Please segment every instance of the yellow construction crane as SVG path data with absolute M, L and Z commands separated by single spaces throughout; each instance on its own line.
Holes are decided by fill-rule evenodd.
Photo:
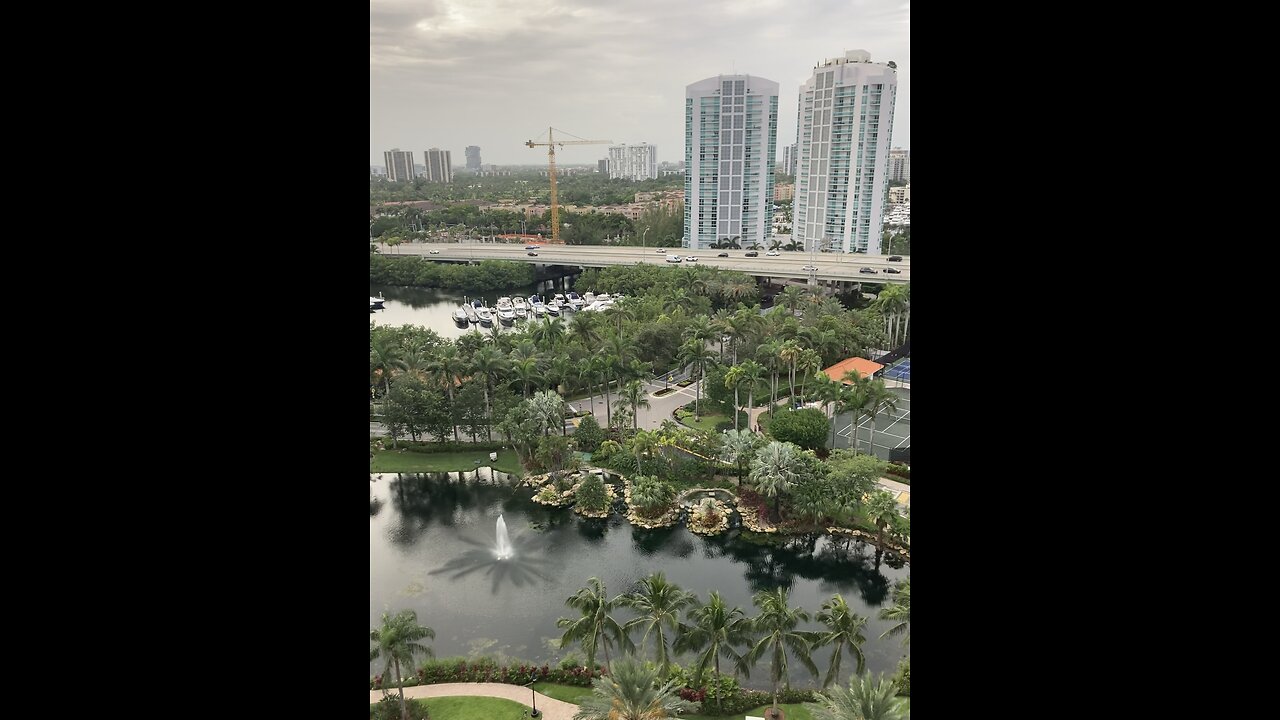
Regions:
M 558 145 L 562 148 L 566 145 L 612 144 L 612 140 L 585 140 L 555 141 L 552 134 L 554 128 L 549 127 L 548 142 L 537 142 L 530 140 L 525 143 L 530 149 L 539 146 L 548 146 L 551 208 L 552 242 L 559 242 L 558 203 L 555 164 L 555 146 Z

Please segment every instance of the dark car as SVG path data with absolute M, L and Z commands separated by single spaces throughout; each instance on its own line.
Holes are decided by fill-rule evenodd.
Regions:
M 758 257 L 759 253 L 756 251 L 749 251 L 745 253 L 745 257 Z
M 861 267 L 859 270 L 860 273 L 869 274 L 877 274 L 878 271 L 872 268 L 868 267 Z
M 901 270 L 893 267 L 886 267 L 884 270 L 885 273 L 896 274 L 901 274 Z
M 530 251 L 526 254 L 529 256 L 538 256 L 538 253 L 535 251 Z
M 536 250 L 540 249 L 540 246 L 536 245 L 528 245 L 524 248 L 527 250 Z
M 724 252 L 717 254 L 717 257 L 721 257 L 725 258 L 729 257 L 729 253 L 725 252 Z
M 897 262 L 902 261 L 902 257 L 897 255 L 893 255 L 889 257 L 888 256 L 888 261 L 895 262 Z

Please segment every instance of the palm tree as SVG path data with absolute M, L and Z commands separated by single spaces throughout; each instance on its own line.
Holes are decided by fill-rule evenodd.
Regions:
M 611 427 L 611 400 L 609 386 L 611 371 L 617 361 L 616 356 L 610 355 L 608 350 L 601 348 L 590 361 L 597 375 L 601 380 L 603 396 L 606 402 L 606 428 Z
M 553 351 L 559 346 L 565 336 L 564 327 L 560 320 L 545 316 L 542 321 L 533 325 L 529 332 L 532 338 L 539 348 L 546 350 Z
M 741 368 L 743 374 L 743 378 L 749 385 L 748 420 L 750 417 L 750 410 L 754 408 L 754 390 L 757 383 L 762 377 L 765 372 L 765 368 L 760 364 L 752 360 L 746 360 L 734 367 Z
M 409 716 L 403 691 L 401 667 L 402 663 L 412 670 L 414 657 L 421 655 L 428 658 L 433 656 L 432 650 L 419 642 L 425 638 L 435 639 L 435 632 L 430 627 L 418 625 L 416 612 L 412 610 L 404 610 L 393 616 L 383 612 L 381 621 L 382 627 L 371 631 L 370 640 L 378 645 L 370 650 L 370 661 L 383 657 L 386 662 L 382 675 L 385 688 L 387 674 L 394 671 L 393 675 L 399 694 L 402 720 L 408 720 Z
M 775 498 L 775 514 L 780 513 L 780 496 L 790 490 L 798 476 L 793 469 L 796 463 L 796 445 L 773 441 L 760 450 L 752 462 L 751 481 L 764 496 Z
M 549 363 L 546 372 L 546 378 L 554 383 L 553 389 L 568 393 L 568 381 L 572 374 L 572 366 L 567 355 L 560 354 L 553 357 Z
M 678 695 L 680 680 L 672 680 L 659 685 L 661 680 L 656 669 L 634 660 L 623 660 L 609 675 L 593 679 L 593 694 L 581 699 L 579 711 L 573 716 L 573 720 L 655 720 L 678 717 L 685 713 L 696 712 L 700 705 L 683 700 Z
M 638 430 L 638 410 L 641 408 L 649 409 L 652 403 L 648 400 L 643 381 L 637 380 L 632 380 L 622 389 L 621 397 L 633 411 L 633 430 Z
M 660 438 L 658 431 L 646 431 L 637 431 L 635 435 L 631 438 L 630 443 L 637 462 L 637 475 L 642 474 L 644 470 L 642 463 L 642 456 L 649 453 L 655 448 L 659 446 Z
M 768 368 L 771 374 L 770 410 L 771 416 L 777 399 L 777 389 L 778 369 L 780 360 L 781 342 L 775 340 L 771 340 L 758 345 L 756 351 L 757 358 Z
M 790 339 L 783 342 L 779 349 L 779 356 L 782 361 L 790 365 L 788 378 L 790 394 L 793 401 L 795 397 L 795 391 L 794 386 L 796 367 L 804 349 L 795 339 Z
M 463 366 L 462 359 L 454 345 L 450 344 L 442 348 L 432 361 L 427 366 L 428 373 L 435 378 L 446 388 L 449 400 L 451 417 L 456 420 L 459 414 L 454 411 L 454 389 Z M 452 422 L 455 442 L 459 441 L 457 422 Z
M 816 620 L 827 626 L 827 630 L 819 634 L 814 647 L 834 645 L 827 674 L 823 682 L 823 687 L 828 686 L 839 677 L 843 649 L 847 644 L 851 654 L 856 660 L 856 673 L 861 675 L 865 667 L 865 658 L 860 646 L 867 640 L 861 633 L 868 620 L 852 611 L 842 596 L 837 594 L 833 596 L 822 605 L 822 609 L 816 616 Z
M 871 381 L 870 377 L 863 378 L 858 370 L 851 369 L 843 375 L 842 381 L 850 384 L 849 390 L 842 398 L 842 409 L 852 412 L 851 436 L 852 448 L 856 454 L 858 446 L 858 438 L 857 433 L 859 422 L 869 400 L 869 386 Z
M 808 378 L 812 377 L 818 371 L 822 369 L 822 360 L 820 355 L 814 350 L 809 348 L 805 348 L 798 359 L 797 364 L 797 368 L 802 380 L 801 387 L 801 397 L 803 400 L 806 396 L 805 392 Z
M 740 406 L 739 397 L 739 388 L 745 377 L 745 371 L 739 366 L 733 366 L 726 372 L 724 381 L 725 387 L 734 389 L 734 430 L 738 430 L 738 418 Z
M 537 358 L 527 357 L 512 362 L 510 368 L 510 375 L 513 382 L 519 384 L 522 388 L 524 398 L 529 398 L 531 386 L 538 383 L 545 378 L 539 369 Z
M 535 393 L 529 401 L 530 411 L 533 417 L 543 430 L 544 436 L 548 436 L 550 428 L 560 425 L 563 435 L 564 421 L 564 403 L 563 398 L 553 391 L 546 390 Z
M 724 462 L 737 464 L 739 472 L 739 486 L 746 471 L 746 466 L 752 458 L 760 438 L 748 429 L 744 429 L 724 433 L 721 449 L 720 459 Z
M 492 441 L 492 430 L 493 420 L 490 399 L 490 390 L 496 378 L 507 366 L 507 362 L 502 353 L 490 346 L 485 346 L 476 351 L 472 358 L 471 366 L 472 372 L 483 377 L 486 415 L 489 421 L 486 428 L 488 441 Z
M 819 695 L 820 703 L 805 703 L 804 707 L 809 710 L 815 720 L 903 720 L 908 717 L 908 702 L 896 696 L 896 687 L 892 680 L 878 676 L 874 680 L 870 675 L 859 678 L 851 675 L 849 688 L 838 686 L 827 692 Z
M 868 520 L 875 524 L 878 530 L 878 548 L 883 548 L 885 528 L 892 522 L 892 518 L 897 514 L 897 507 L 895 497 L 885 490 L 874 490 L 867 502 L 864 511 Z
M 790 690 L 787 653 L 788 649 L 816 678 L 820 673 L 810 657 L 812 633 L 796 630 L 800 622 L 810 620 L 809 613 L 799 607 L 789 608 L 786 588 L 779 587 L 773 590 L 757 592 L 753 597 L 753 604 L 760 609 L 760 614 L 752 620 L 752 626 L 756 634 L 762 636 L 756 644 L 745 656 L 744 663 L 753 667 L 766 652 L 770 653 L 770 663 L 774 714 L 776 717 L 778 682 L 785 680 L 785 688 Z
M 693 651 L 698 653 L 694 668 L 695 679 L 705 676 L 708 664 L 714 663 L 715 682 L 713 686 L 718 709 L 722 708 L 719 694 L 720 657 L 733 661 L 736 670 L 749 677 L 749 667 L 745 665 L 743 656 L 735 650 L 733 646 L 747 646 L 752 640 L 751 622 L 740 607 L 729 608 L 718 591 L 712 591 L 708 602 L 689 611 L 687 616 L 693 623 L 688 625 L 682 623 L 672 650 L 678 653 Z
M 890 636 L 905 634 L 903 645 L 909 644 L 910 596 L 910 578 L 906 578 L 895 585 L 892 596 L 892 605 L 879 611 L 879 619 L 893 620 L 896 624 L 881 635 L 881 639 Z
M 702 379 L 705 374 L 705 367 L 708 362 L 715 362 L 716 354 L 708 348 L 702 340 L 691 339 L 680 347 L 678 356 L 682 364 L 693 364 L 698 370 L 698 379 L 695 394 L 695 417 L 700 419 L 700 408 L 699 401 L 701 393 L 701 385 Z
M 885 410 L 893 411 L 897 409 L 896 403 L 897 395 L 887 389 L 882 379 L 877 378 L 868 387 L 867 403 L 868 411 L 871 420 L 869 452 L 874 455 L 874 437 L 876 417 L 880 411 Z
M 604 649 L 606 668 L 610 667 L 609 646 L 615 643 L 626 652 L 634 652 L 634 646 L 623 627 L 610 615 L 621 603 L 622 595 L 608 600 L 604 583 L 596 577 L 590 577 L 587 586 L 580 589 L 566 600 L 566 605 L 581 612 L 581 617 L 576 620 L 561 617 L 556 626 L 565 630 L 560 643 L 562 648 L 572 642 L 581 642 L 590 667 L 595 670 L 596 649 Z
M 628 631 L 634 627 L 644 627 L 644 632 L 639 645 L 642 653 L 649 635 L 653 631 L 656 643 L 656 657 L 663 679 L 667 676 L 669 664 L 668 649 L 664 627 L 669 627 L 673 632 L 677 631 L 680 612 L 686 607 L 697 604 L 697 598 L 693 593 L 682 589 L 676 584 L 668 582 L 661 571 L 642 579 L 638 589 L 624 598 L 623 602 L 640 614 L 624 626 Z
M 389 395 L 389 381 L 393 370 L 406 368 L 401 349 L 393 340 L 385 336 L 381 336 L 374 339 L 371 343 L 371 370 L 379 370 L 385 385 L 385 390 Z
M 599 334 L 595 328 L 594 313 L 577 313 L 570 322 L 569 329 L 569 335 L 585 349 L 592 350 L 599 338 Z

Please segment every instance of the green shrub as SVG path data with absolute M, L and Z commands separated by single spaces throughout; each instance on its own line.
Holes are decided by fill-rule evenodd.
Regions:
M 910 662 L 909 658 L 904 658 L 899 661 L 896 672 L 892 679 L 897 689 L 897 695 L 910 697 Z
M 401 709 L 398 694 L 393 694 L 384 698 L 377 703 L 370 705 L 370 720 L 401 720 Z M 429 720 L 430 714 L 424 703 L 406 698 L 406 706 L 411 720 Z

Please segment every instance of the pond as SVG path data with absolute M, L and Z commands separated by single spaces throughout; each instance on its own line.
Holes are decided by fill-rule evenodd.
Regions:
M 825 536 L 803 536 L 782 544 L 747 542 L 736 529 L 718 537 L 702 538 L 680 526 L 657 530 L 634 528 L 617 512 L 602 520 L 585 519 L 568 510 L 532 503 L 533 488 L 516 486 L 502 472 L 468 471 L 460 483 L 457 474 L 374 474 L 370 486 L 370 628 L 378 627 L 382 613 L 414 609 L 421 623 L 436 630 L 436 640 L 428 641 L 437 657 L 492 655 L 554 664 L 570 650 L 557 649 L 557 618 L 578 615 L 563 603 L 593 576 L 601 578 L 610 597 L 632 590 L 640 579 L 656 571 L 705 602 L 711 590 L 718 590 L 728 603 L 756 616 L 750 597 L 756 591 L 785 586 L 792 604 L 815 614 L 832 594 L 842 594 L 855 613 L 868 618 L 863 649 L 870 672 L 893 673 L 899 658 L 910 653 L 897 638 L 878 639 L 891 623 L 875 618 L 878 609 L 889 603 L 893 582 L 909 575 L 909 567 L 877 563 L 873 546 Z M 499 561 L 494 553 L 497 520 L 502 515 L 515 556 Z M 744 685 L 767 690 L 767 659 L 762 659 Z M 791 661 L 793 687 L 817 684 L 798 662 Z M 825 673 L 830 647 L 814 652 L 813 660 Z M 841 671 L 843 683 L 855 667 L 847 657 Z M 616 615 L 621 623 L 634 615 L 625 608 Z M 370 677 L 382 669 L 377 662 L 369 664 Z M 820 623 L 810 622 L 806 629 L 820 629 Z

